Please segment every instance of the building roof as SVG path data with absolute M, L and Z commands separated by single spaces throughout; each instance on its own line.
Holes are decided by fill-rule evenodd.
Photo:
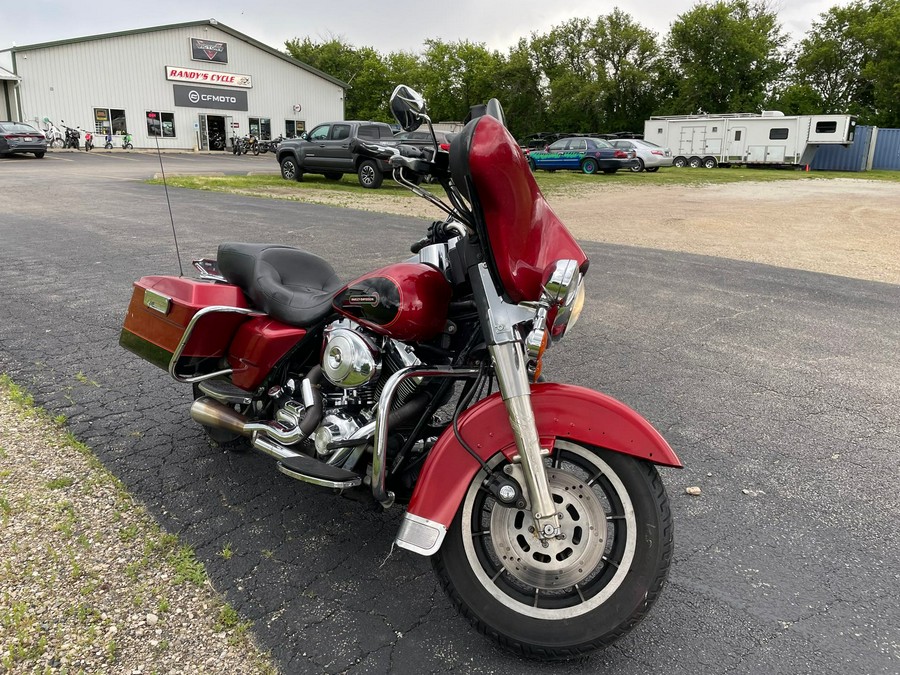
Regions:
M 0 68 L 0 80 L 7 80 L 18 81 L 22 79 L 13 73 L 1 67 Z
M 248 36 L 213 19 L 203 20 L 136 29 L 27 45 L 11 47 L 0 51 L 5 52 L 17 53 L 46 48 L 125 36 L 198 26 L 212 26 L 291 64 L 329 81 L 345 89 L 349 89 L 350 85 L 288 55 Z M 0 79 L 21 79 L 11 73 L 12 78 L 2 76 L 5 71 L 0 67 Z

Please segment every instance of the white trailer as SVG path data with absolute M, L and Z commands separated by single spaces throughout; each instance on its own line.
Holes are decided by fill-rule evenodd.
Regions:
M 764 111 L 760 114 L 742 113 L 702 115 L 654 116 L 645 122 L 644 139 L 671 149 L 675 167 L 685 166 L 713 168 L 719 165 L 808 165 L 819 145 L 830 144 L 848 145 L 853 142 L 857 117 L 850 115 L 809 115 L 787 116 L 778 111 Z

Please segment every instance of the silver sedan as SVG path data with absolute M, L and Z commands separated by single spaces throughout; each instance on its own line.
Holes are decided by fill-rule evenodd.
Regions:
M 651 142 L 639 139 L 621 139 L 608 141 L 615 147 L 626 151 L 631 150 L 636 152 L 637 157 L 630 170 L 637 173 L 645 170 L 649 172 L 655 172 L 661 167 L 669 167 L 673 165 L 673 157 L 670 149 L 659 146 Z

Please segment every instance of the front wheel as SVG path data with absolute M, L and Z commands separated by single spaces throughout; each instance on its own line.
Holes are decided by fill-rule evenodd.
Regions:
M 558 441 L 546 467 L 553 499 L 561 514 L 562 537 L 542 544 L 534 534 L 530 511 L 502 505 L 482 486 L 483 471 L 473 479 L 442 546 L 432 562 L 450 599 L 474 626 L 502 646 L 524 656 L 549 660 L 572 658 L 607 646 L 635 627 L 647 613 L 662 590 L 672 558 L 673 524 L 665 490 L 654 466 L 631 457 L 566 441 Z M 492 464 L 499 469 L 507 460 L 497 457 Z
M 365 160 L 359 165 L 358 172 L 358 178 L 360 185 L 365 188 L 376 189 L 382 185 L 384 175 L 374 160 Z
M 302 174 L 299 169 L 296 161 L 292 156 L 288 155 L 281 159 L 280 164 L 281 175 L 283 179 L 291 181 L 302 181 Z

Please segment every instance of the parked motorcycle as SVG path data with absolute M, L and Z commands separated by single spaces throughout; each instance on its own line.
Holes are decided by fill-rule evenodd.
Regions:
M 65 144 L 65 139 L 57 126 L 47 118 L 44 118 L 44 122 L 49 126 L 44 132 L 47 142 L 47 148 L 62 148 Z
M 219 132 L 213 132 L 209 134 L 209 145 L 211 150 L 224 150 L 225 146 L 225 138 L 223 134 Z
M 121 139 L 121 145 L 122 149 L 129 150 L 133 150 L 132 138 L 131 134 L 125 133 Z M 113 140 L 113 136 L 107 133 L 105 141 L 105 149 L 109 150 L 114 148 Z
M 274 139 L 260 140 L 258 142 L 258 147 L 259 153 L 264 154 L 270 151 L 274 153 L 283 139 L 284 137 L 280 136 Z
M 136 281 L 119 343 L 195 389 L 190 414 L 220 446 L 248 439 L 252 447 L 274 458 L 279 472 L 297 480 L 407 509 L 394 543 L 401 548 L 433 558 L 433 566 L 452 602 L 479 631 L 513 652 L 542 659 L 565 659 L 607 646 L 633 628 L 648 612 L 663 588 L 673 551 L 673 524 L 667 497 L 655 465 L 681 467 L 678 457 L 651 424 L 621 402 L 590 389 L 542 380 L 544 350 L 568 337 L 583 309 L 588 258 L 545 201 L 514 138 L 508 133 L 498 101 L 479 107 L 447 151 L 354 141 L 353 152 L 391 162 L 395 180 L 447 213 L 411 249 L 414 256 L 343 283 L 328 262 L 309 252 L 273 243 L 222 243 L 216 260 L 194 261 L 200 277 L 148 276 Z M 422 96 L 400 85 L 391 96 L 392 112 L 405 131 L 430 123 Z M 444 201 L 415 185 L 423 177 L 433 177 L 447 195 Z
M 233 133 L 232 136 L 232 152 L 236 155 L 240 155 L 245 153 L 245 139 Z
M 80 149 L 80 141 L 81 135 L 79 130 L 64 125 L 65 130 L 65 137 L 64 148 Z

